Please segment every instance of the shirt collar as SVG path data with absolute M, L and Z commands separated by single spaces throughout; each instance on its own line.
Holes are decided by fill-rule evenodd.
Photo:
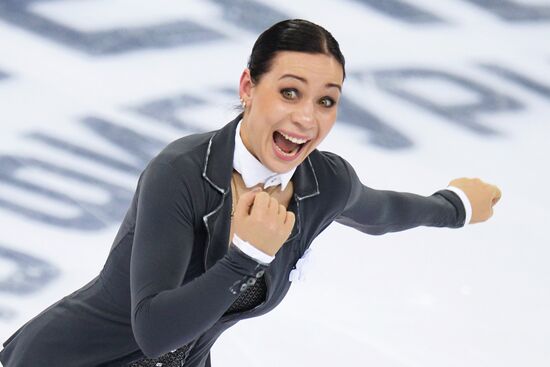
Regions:
M 296 167 L 285 173 L 277 173 L 272 171 L 266 167 L 251 154 L 245 146 L 240 135 L 240 131 L 242 120 L 241 118 L 237 126 L 235 136 L 235 147 L 233 159 L 233 168 L 240 173 L 246 186 L 249 188 L 254 186 L 260 183 L 264 183 L 264 189 L 271 186 L 281 185 L 281 190 L 284 190 L 291 179 L 296 169 Z

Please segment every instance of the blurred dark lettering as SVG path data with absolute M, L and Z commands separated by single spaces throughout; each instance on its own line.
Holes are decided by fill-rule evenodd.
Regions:
M 406 69 L 384 70 L 374 72 L 374 76 L 379 86 L 384 90 L 407 101 L 444 117 L 448 120 L 458 124 L 479 135 L 500 135 L 498 131 L 482 124 L 477 117 L 481 114 L 521 110 L 525 106 L 517 100 L 507 95 L 498 92 L 492 88 L 467 78 L 439 70 L 410 68 Z M 461 88 L 466 92 L 477 97 L 475 101 L 470 103 L 439 103 L 429 98 L 424 97 L 413 91 L 407 89 L 407 85 L 411 85 L 411 81 L 421 84 L 426 83 L 429 79 L 448 84 L 450 88 Z M 441 90 L 434 90 L 433 94 L 434 100 L 441 94 Z
M 407 137 L 400 132 L 393 128 L 379 117 L 375 115 L 346 97 L 341 97 L 338 115 L 338 121 L 347 124 L 358 127 L 365 130 L 368 134 L 369 138 L 369 143 L 377 147 L 392 150 L 405 149 L 413 146 L 413 142 Z
M 185 94 L 162 98 L 143 103 L 130 109 L 164 124 L 183 130 L 187 133 L 195 133 L 204 132 L 205 130 L 197 126 L 182 119 L 178 113 L 181 109 L 188 108 L 197 107 L 207 104 L 205 100 Z M 237 96 L 236 91 L 233 95 Z
M 399 0 L 355 0 L 380 12 L 395 19 L 409 23 L 416 23 L 420 24 L 427 23 L 442 23 L 445 21 L 437 16 L 423 9 L 421 9 L 406 2 Z
M 61 217 L 38 209 L 27 204 L 21 203 L 14 197 L 6 198 L 0 197 L 0 208 L 14 212 L 26 218 L 56 226 L 84 230 L 96 230 L 105 228 L 121 220 L 131 198 L 131 192 L 127 189 L 83 173 L 38 159 L 11 155 L 1 155 L 0 160 L 0 182 L 19 190 L 28 192 L 76 209 L 77 214 L 71 217 Z M 109 200 L 103 203 L 96 203 L 81 199 L 76 199 L 65 193 L 46 187 L 39 182 L 31 182 L 17 177 L 18 173 L 26 169 L 39 170 L 45 173 L 67 178 L 101 189 L 108 194 Z
M 223 35 L 216 31 L 189 20 L 173 21 L 160 24 L 129 28 L 124 27 L 107 30 L 88 32 L 77 30 L 35 13 L 28 8 L 34 3 L 47 1 L 49 0 L 6 0 L 0 2 L 0 18 L 4 21 L 30 31 L 40 36 L 45 37 L 56 42 L 87 53 L 100 56 L 118 54 L 136 50 L 151 49 L 158 49 L 192 45 L 199 43 L 223 39 Z
M 41 289 L 59 276 L 60 271 L 53 265 L 45 261 L 25 253 L 0 245 L 0 259 L 4 262 L 11 263 L 15 266 L 15 270 L 0 279 L 0 292 L 19 295 L 24 295 L 33 293 Z
M 513 82 L 518 85 L 539 95 L 548 99 L 550 99 L 550 86 L 534 80 L 516 71 L 498 65 L 492 64 L 481 64 L 480 67 L 498 76 Z
M 505 21 L 516 22 L 531 22 L 550 21 L 550 6 L 534 4 L 527 4 L 523 1 L 497 0 L 464 0 L 474 4 L 494 14 Z
M 237 26 L 256 33 L 261 32 L 277 22 L 290 18 L 287 14 L 282 13 L 263 3 L 251 0 L 210 0 L 222 7 L 222 16 L 224 20 L 228 21 Z

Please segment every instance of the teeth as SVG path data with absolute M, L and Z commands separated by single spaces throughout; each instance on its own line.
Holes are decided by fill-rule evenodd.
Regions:
M 294 143 L 298 144 L 302 144 L 308 141 L 308 139 L 300 139 L 289 136 L 280 131 L 277 131 L 288 140 Z

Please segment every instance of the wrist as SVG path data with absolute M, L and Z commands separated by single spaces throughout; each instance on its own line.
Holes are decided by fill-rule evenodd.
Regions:
M 254 259 L 260 263 L 266 265 L 270 264 L 275 257 L 265 253 L 254 246 L 248 242 L 242 239 L 235 233 L 233 236 L 232 243 L 240 250 L 245 254 Z
M 462 203 L 465 211 L 465 224 L 469 224 L 471 220 L 472 214 L 472 207 L 468 197 L 467 196 L 463 190 L 455 186 L 449 185 L 447 189 L 452 191 L 458 195 L 461 200 Z

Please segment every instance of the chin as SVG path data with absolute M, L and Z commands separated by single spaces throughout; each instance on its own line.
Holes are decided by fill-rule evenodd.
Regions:
M 291 170 L 301 164 L 307 157 L 307 155 L 300 157 L 295 161 L 286 163 L 277 161 L 276 158 L 272 159 L 271 164 L 265 166 L 267 167 L 274 172 L 279 173 L 285 173 Z

